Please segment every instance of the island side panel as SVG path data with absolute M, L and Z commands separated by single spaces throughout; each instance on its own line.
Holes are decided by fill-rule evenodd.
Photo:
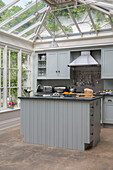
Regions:
M 43 100 L 24 99 L 24 102 L 21 104 L 26 106 L 22 107 L 22 119 L 24 119 L 22 124 L 24 132 L 24 141 L 27 142 L 45 145 L 60 147 L 68 148 L 72 149 L 83 150 L 85 149 L 84 145 L 91 142 L 90 137 L 90 115 L 89 108 L 90 102 L 79 101 L 59 100 Z

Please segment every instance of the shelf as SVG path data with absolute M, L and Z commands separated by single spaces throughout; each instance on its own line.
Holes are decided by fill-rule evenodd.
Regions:
M 46 60 L 37 60 L 40 62 L 46 62 Z
M 46 67 L 38 67 L 38 69 L 46 69 Z

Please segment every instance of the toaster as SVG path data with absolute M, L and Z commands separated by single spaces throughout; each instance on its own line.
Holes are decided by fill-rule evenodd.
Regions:
M 52 86 L 43 86 L 43 92 L 53 92 L 53 90 Z

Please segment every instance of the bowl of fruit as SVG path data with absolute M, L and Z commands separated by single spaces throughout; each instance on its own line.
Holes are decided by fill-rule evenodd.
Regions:
M 73 96 L 73 92 L 64 92 L 63 95 L 65 97 L 72 97 Z

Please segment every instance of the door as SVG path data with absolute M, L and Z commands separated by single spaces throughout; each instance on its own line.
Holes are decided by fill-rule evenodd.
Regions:
M 69 53 L 70 55 L 69 51 L 59 51 L 58 54 L 58 61 L 57 59 L 58 67 L 57 65 L 58 71 L 58 78 L 61 79 L 70 79 L 70 68 L 67 66 L 70 62 L 70 57 Z
M 57 52 L 48 52 L 47 55 L 47 79 L 56 79 L 57 77 Z

